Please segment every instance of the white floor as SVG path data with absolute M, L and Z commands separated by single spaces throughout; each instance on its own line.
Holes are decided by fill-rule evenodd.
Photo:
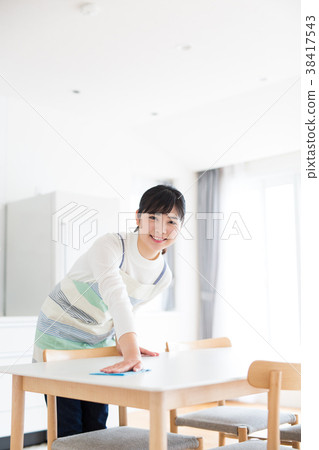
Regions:
M 29 447 L 25 447 L 26 449 L 31 450 L 45 450 L 47 449 L 47 445 L 45 444 L 40 444 L 42 445 L 38 445 Z

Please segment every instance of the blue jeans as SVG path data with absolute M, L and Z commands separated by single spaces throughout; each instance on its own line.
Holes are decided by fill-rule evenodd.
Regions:
M 97 403 L 60 397 L 57 397 L 57 410 L 58 432 L 58 437 L 63 437 L 81 433 L 104 429 L 106 428 L 106 422 L 108 415 L 108 405 Z

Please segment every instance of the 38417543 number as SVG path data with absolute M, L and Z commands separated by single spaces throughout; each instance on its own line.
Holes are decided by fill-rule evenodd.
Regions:
M 306 53 L 306 74 L 315 74 L 315 68 L 316 64 L 315 59 L 315 50 L 316 52 L 315 43 L 316 43 L 315 38 L 316 34 L 315 29 L 316 22 L 315 16 L 306 16 L 306 49 L 305 47 Z

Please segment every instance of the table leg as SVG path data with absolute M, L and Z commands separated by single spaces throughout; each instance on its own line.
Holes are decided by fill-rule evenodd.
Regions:
M 127 415 L 127 408 L 125 407 L 119 406 L 119 425 L 122 426 L 127 426 L 128 422 Z
M 53 441 L 57 439 L 57 412 L 56 401 L 56 397 L 51 395 L 47 395 L 47 405 L 48 413 L 47 411 L 48 417 L 48 423 L 47 442 L 48 450 L 51 450 L 51 448 Z
M 13 375 L 12 380 L 12 403 L 11 426 L 11 431 L 10 450 L 23 450 L 24 430 L 24 420 L 25 398 L 25 393 L 23 389 L 23 377 L 21 376 Z
M 159 393 L 152 393 L 150 399 L 150 447 L 149 445 L 150 450 L 167 450 L 167 444 L 166 415 L 167 411 L 166 410 L 163 394 Z

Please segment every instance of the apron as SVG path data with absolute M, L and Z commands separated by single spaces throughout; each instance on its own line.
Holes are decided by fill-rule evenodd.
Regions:
M 113 320 L 99 291 L 97 282 L 85 282 L 71 279 L 67 275 L 62 281 L 58 283 L 43 303 L 38 319 L 36 330 L 33 358 L 34 363 L 43 361 L 42 354 L 44 349 L 77 349 L 103 347 L 115 345 L 115 333 Z M 122 270 L 125 256 L 124 238 L 118 233 L 122 243 L 122 259 L 119 267 L 119 271 L 125 285 L 133 310 L 142 304 L 148 302 L 161 292 L 159 283 L 166 270 L 166 261 L 161 272 L 152 284 L 141 283 Z

